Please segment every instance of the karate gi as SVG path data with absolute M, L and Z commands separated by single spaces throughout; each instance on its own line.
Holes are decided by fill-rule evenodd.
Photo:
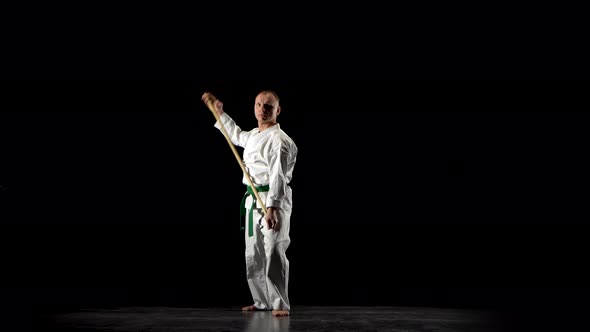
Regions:
M 263 210 L 253 194 L 245 194 L 244 208 L 246 209 L 245 236 L 245 255 L 247 282 L 256 308 L 262 310 L 290 310 L 290 304 L 288 294 L 289 268 L 289 261 L 285 255 L 290 243 L 289 231 L 292 206 L 292 191 L 289 185 L 292 177 L 297 155 L 297 147 L 293 141 L 280 127 L 279 123 L 260 132 L 257 127 L 249 131 L 242 131 L 228 114 L 223 113 L 219 118 L 233 144 L 244 148 L 243 155 L 243 162 L 255 187 L 262 188 L 257 192 L 267 208 L 272 207 L 278 208 L 280 228 L 278 232 L 272 229 L 268 229 Z M 242 182 L 248 187 L 249 183 L 245 173 Z M 215 127 L 221 129 L 219 122 L 215 122 Z

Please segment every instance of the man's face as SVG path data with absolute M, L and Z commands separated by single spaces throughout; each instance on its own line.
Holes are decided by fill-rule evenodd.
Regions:
M 272 94 L 268 93 L 261 93 L 256 97 L 255 102 L 255 113 L 256 119 L 260 122 L 275 122 L 277 116 L 280 112 L 280 108 L 277 101 Z

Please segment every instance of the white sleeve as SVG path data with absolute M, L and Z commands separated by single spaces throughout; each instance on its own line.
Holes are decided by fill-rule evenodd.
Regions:
M 247 141 L 249 136 L 247 132 L 242 131 L 241 129 L 235 122 L 231 117 L 224 112 L 219 118 L 220 121 L 215 121 L 217 122 L 213 125 L 222 132 L 222 125 L 230 139 L 233 144 L 241 147 L 245 147 Z
M 287 176 L 288 168 L 290 157 L 290 152 L 288 148 L 288 144 L 279 144 L 279 146 L 274 148 L 268 155 L 269 175 L 269 191 L 266 198 L 266 207 L 283 208 L 282 203 L 287 192 L 288 179 Z

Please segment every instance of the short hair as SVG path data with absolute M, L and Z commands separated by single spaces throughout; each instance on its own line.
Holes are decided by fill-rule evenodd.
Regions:
M 276 100 L 277 104 L 281 104 L 279 102 L 279 97 L 277 93 L 273 90 L 263 90 L 258 94 L 269 94 L 273 95 L 273 96 Z

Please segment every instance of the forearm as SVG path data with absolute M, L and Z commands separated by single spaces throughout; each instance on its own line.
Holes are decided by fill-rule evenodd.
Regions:
M 215 127 L 221 131 L 222 131 L 222 125 L 225 130 L 232 143 L 239 146 L 243 146 L 242 142 L 241 142 L 240 138 L 242 131 L 240 127 L 236 125 L 236 124 L 232 118 L 224 112 L 221 113 L 223 114 L 219 117 L 219 121 L 215 122 Z

